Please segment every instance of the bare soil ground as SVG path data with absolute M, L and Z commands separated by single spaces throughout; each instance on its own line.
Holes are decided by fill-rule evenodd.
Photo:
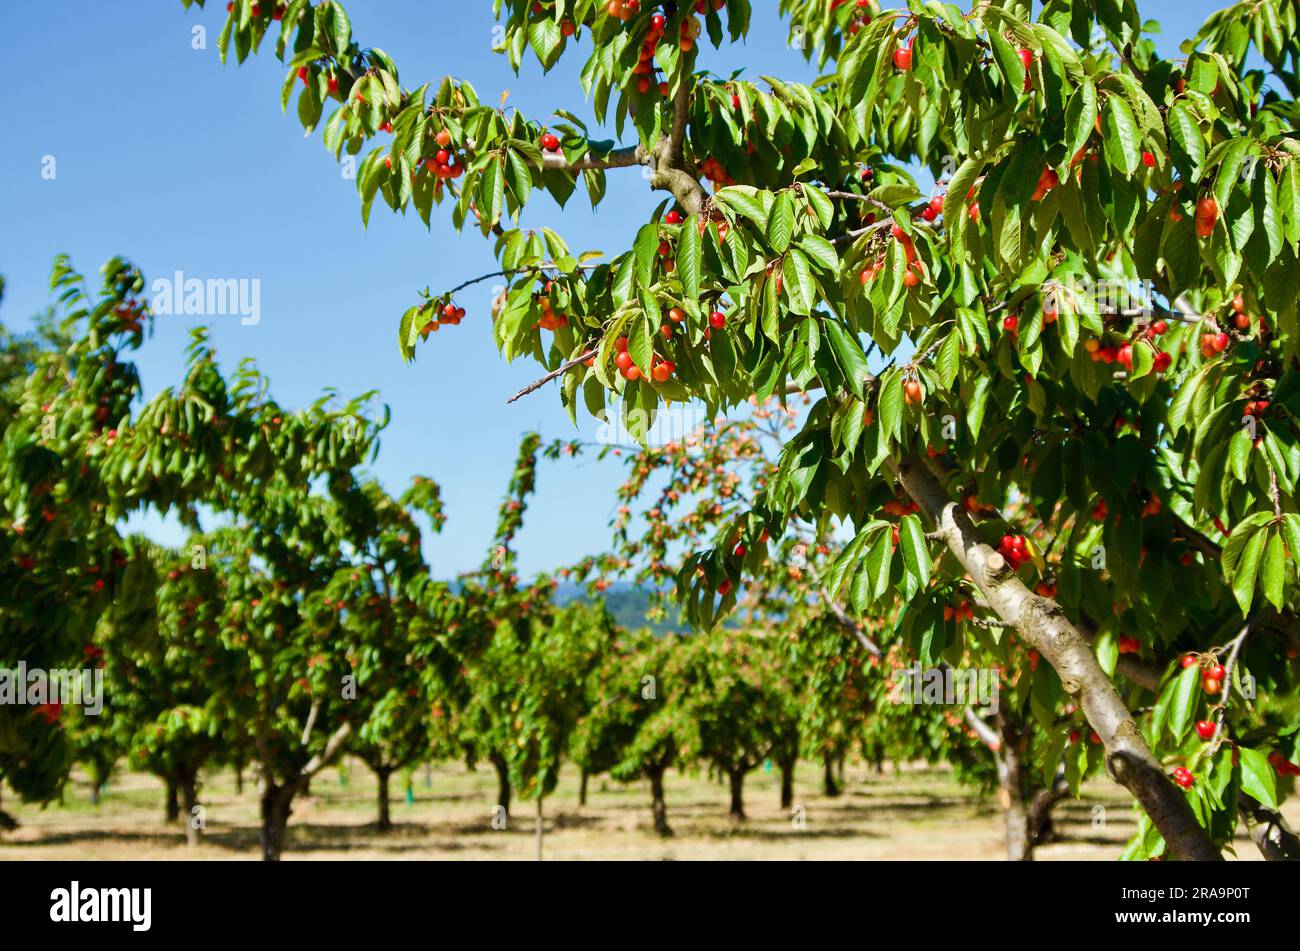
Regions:
M 712 859 L 1003 859 L 1002 815 L 994 796 L 980 797 L 957 785 L 947 770 L 916 766 L 877 774 L 863 765 L 849 766 L 846 790 L 835 799 L 822 795 L 820 769 L 808 763 L 797 773 L 796 800 L 803 822 L 779 808 L 779 775 L 761 768 L 750 775 L 745 788 L 748 822 L 734 830 L 727 819 L 728 789 L 701 775 L 670 774 L 666 782 L 669 818 L 676 835 L 662 840 L 652 832 L 647 784 L 622 785 L 601 776 L 590 780 L 587 806 L 578 807 L 578 774 L 570 768 L 546 806 L 544 850 L 547 859 L 707 860 Z M 376 831 L 375 777 L 358 762 L 318 775 L 308 797 L 296 801 L 285 860 L 532 859 L 536 856 L 534 803 L 517 801 L 507 830 L 493 830 L 490 818 L 497 784 L 490 768 L 470 772 L 455 763 L 415 771 L 410 803 L 401 777 L 393 777 L 392 832 Z M 62 804 L 22 805 L 6 794 L 4 806 L 22 825 L 17 831 L 0 836 L 0 860 L 149 860 L 168 859 L 249 860 L 258 858 L 258 798 L 251 778 L 237 795 L 232 771 L 203 776 L 201 796 L 208 824 L 200 846 L 186 847 L 181 830 L 164 820 L 162 783 L 152 776 L 128 773 L 116 776 L 98 805 L 92 804 L 85 776 L 75 775 Z M 1107 783 L 1093 783 L 1079 800 L 1065 800 L 1055 812 L 1059 840 L 1038 850 L 1039 860 L 1110 860 L 1118 858 L 1135 822 L 1125 791 Z M 1243 838 L 1236 849 L 1240 859 L 1258 859 L 1254 846 Z M 1284 809 L 1293 825 L 1300 825 L 1300 802 Z

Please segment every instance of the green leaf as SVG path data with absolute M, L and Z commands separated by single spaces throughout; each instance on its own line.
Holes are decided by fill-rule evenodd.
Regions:
M 1241 774 L 1241 791 L 1257 800 L 1267 808 L 1277 809 L 1276 783 L 1273 769 L 1264 751 L 1239 745 L 1238 750 Z
M 917 515 L 908 515 L 903 518 L 899 527 L 900 542 L 906 571 L 916 581 L 918 590 L 924 591 L 929 584 L 930 576 L 930 558 L 921 522 Z
M 1231 580 L 1232 590 L 1244 616 L 1248 614 L 1253 600 L 1257 573 L 1263 549 L 1268 533 L 1259 529 L 1255 529 L 1242 551 L 1241 558 L 1236 567 L 1236 571 Z M 1239 526 L 1238 531 L 1244 530 Z
M 1136 121 L 1126 100 L 1118 95 L 1109 95 L 1105 101 L 1102 114 L 1103 130 L 1103 140 L 1107 156 L 1112 165 L 1123 172 L 1126 177 L 1131 177 L 1137 169 L 1140 162 L 1139 141 L 1140 137 Z
M 1174 164 L 1189 180 L 1194 182 L 1199 180 L 1206 153 L 1204 139 L 1195 115 L 1185 99 L 1179 99 L 1169 109 L 1167 120 Z
M 702 242 L 698 226 L 698 218 L 693 216 L 682 226 L 677 249 L 677 275 L 682 284 L 684 294 L 689 301 L 698 301 L 700 291 L 702 256 Z
M 790 192 L 782 191 L 775 198 L 768 218 L 766 232 L 767 241 L 777 255 L 783 254 L 788 248 L 793 235 L 794 223 L 794 203 Z
M 1281 534 L 1270 532 L 1268 541 L 1260 568 L 1259 575 L 1262 589 L 1266 597 L 1280 612 L 1283 608 L 1284 596 L 1285 564 L 1284 545 Z
M 865 398 L 865 382 L 869 372 L 867 359 L 857 339 L 851 335 L 834 319 L 825 321 L 824 326 L 836 355 L 854 394 L 861 399 Z
M 1181 742 L 1194 718 L 1200 696 L 1201 671 L 1195 664 L 1182 670 L 1165 691 L 1168 696 L 1167 712 L 1167 724 L 1176 744 Z

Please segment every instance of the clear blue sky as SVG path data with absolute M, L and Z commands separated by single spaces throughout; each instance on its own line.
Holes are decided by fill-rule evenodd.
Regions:
M 489 282 L 460 299 L 469 314 L 460 328 L 444 328 L 410 366 L 402 363 L 396 344 L 397 319 L 425 285 L 437 290 L 494 269 L 491 245 L 475 233 L 457 236 L 443 211 L 429 233 L 414 215 L 400 219 L 377 202 L 368 232 L 362 229 L 355 183 L 344 179 L 317 135 L 304 140 L 295 116 L 281 113 L 278 96 L 284 73 L 269 44 L 241 67 L 220 65 L 215 48 L 225 4 L 185 12 L 178 0 L 123 4 L 73 0 L 33 3 L 2 0 L 0 66 L 8 119 L 0 160 L 0 269 L 8 283 L 0 320 L 16 328 L 49 303 L 46 280 L 53 255 L 66 250 L 80 269 L 92 273 L 114 253 L 134 260 L 151 280 L 180 270 L 195 278 L 260 278 L 262 319 L 253 327 L 228 317 L 213 324 L 213 340 L 227 369 L 247 355 L 256 358 L 281 403 L 304 406 L 328 386 L 346 396 L 377 388 L 394 413 L 374 472 L 395 492 L 417 471 L 441 482 L 450 518 L 442 537 L 431 544 L 435 572 L 445 576 L 480 563 L 521 433 L 535 428 L 549 438 L 575 434 L 552 387 L 509 407 L 504 400 L 539 374 L 531 361 L 506 366 L 489 338 Z M 558 106 L 589 117 L 576 75 L 586 54 L 567 56 L 546 78 L 532 61 L 518 78 L 492 49 L 494 23 L 489 0 L 348 0 L 355 38 L 392 55 L 408 88 L 449 73 L 472 82 L 487 102 L 509 89 L 511 103 L 540 120 Z M 542 466 L 538 495 L 519 545 L 525 572 L 554 568 L 605 548 L 620 466 L 567 462 Z M 543 197 L 529 207 L 524 224 L 553 226 L 576 249 L 621 250 L 663 195 L 650 192 L 634 169 L 611 173 L 609 196 L 595 215 L 578 193 L 563 212 Z M 701 64 L 723 74 L 737 68 L 806 80 L 814 73 L 786 43 L 775 0 L 755 0 L 754 25 L 747 46 L 704 51 Z M 165 317 L 138 358 L 149 393 L 179 380 L 187 334 L 202 318 Z M 1141 4 L 1142 15 L 1163 21 L 1168 52 L 1218 5 L 1209 0 L 1158 0 Z M 194 26 L 207 27 L 207 50 L 192 49 Z M 45 155 L 57 161 L 55 180 L 41 178 Z M 580 418 L 581 438 L 594 439 L 597 423 Z M 179 539 L 167 526 L 152 526 L 166 542 Z

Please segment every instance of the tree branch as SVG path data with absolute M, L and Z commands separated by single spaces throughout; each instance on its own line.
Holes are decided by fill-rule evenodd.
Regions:
M 525 396 L 539 389 L 547 383 L 555 379 L 574 367 L 597 355 L 599 351 L 599 345 L 596 345 L 579 356 L 565 363 L 545 376 L 523 388 L 507 401 L 507 405 L 511 404 Z
M 982 540 L 966 512 L 950 498 L 932 472 L 918 459 L 909 458 L 887 464 L 929 521 L 943 534 L 950 550 L 973 579 L 991 608 L 1057 670 L 1066 693 L 1077 699 L 1091 726 L 1103 738 L 1109 774 L 1136 798 L 1164 838 L 1172 855 L 1180 859 L 1217 860 L 1222 858 L 1198 823 L 1183 793 L 1169 780 L 1114 686 L 1101 667 L 1083 635 L 1066 618 L 1056 602 L 1034 595 L 1020 580 L 1001 555 Z

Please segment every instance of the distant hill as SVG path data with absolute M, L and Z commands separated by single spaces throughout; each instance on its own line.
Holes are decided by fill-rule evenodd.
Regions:
M 669 604 L 667 608 L 669 617 L 659 622 L 651 622 L 648 617 L 652 606 L 653 590 L 627 582 L 615 582 L 601 595 L 608 611 L 620 626 L 633 630 L 647 628 L 657 636 L 673 633 L 684 633 L 690 629 L 681 620 L 675 605 Z M 561 605 L 575 601 L 592 602 L 585 585 L 562 583 L 557 588 L 554 597 L 555 602 Z

